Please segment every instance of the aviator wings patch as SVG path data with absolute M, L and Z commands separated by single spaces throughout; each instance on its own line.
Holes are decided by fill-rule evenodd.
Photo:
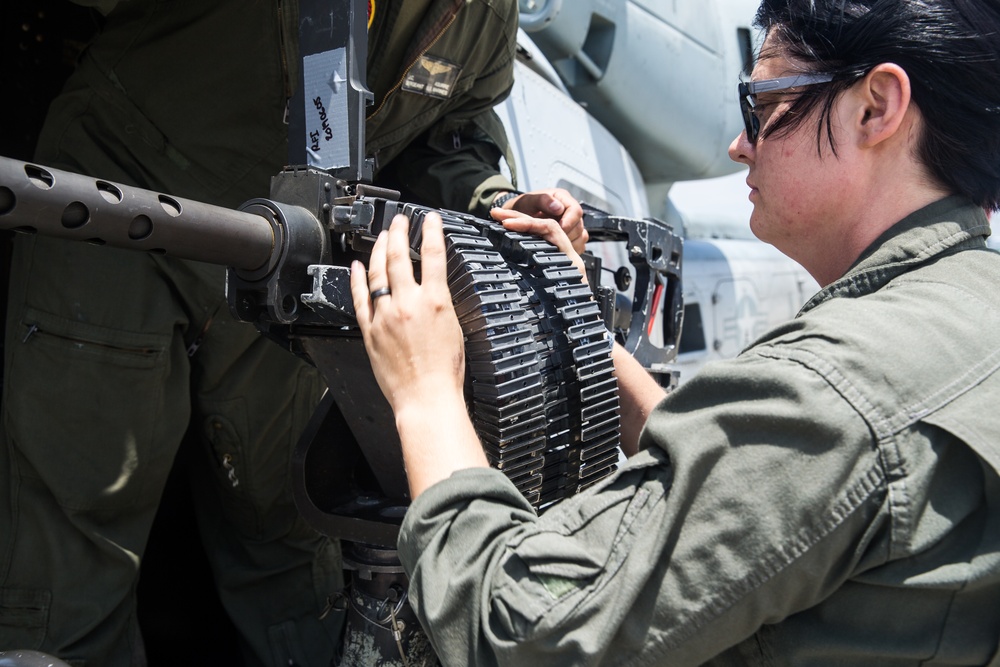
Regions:
M 462 68 L 458 64 L 439 58 L 425 54 L 418 59 L 404 77 L 401 90 L 443 99 L 448 98 L 451 94 Z

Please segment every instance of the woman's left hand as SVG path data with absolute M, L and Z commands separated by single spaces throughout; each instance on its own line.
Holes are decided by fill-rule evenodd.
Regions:
M 549 242 L 568 257 L 581 273 L 585 284 L 587 281 L 586 272 L 584 263 L 575 244 L 569 237 L 558 221 L 550 218 L 543 218 L 528 216 L 513 210 L 501 209 L 492 210 L 493 218 L 499 222 L 508 230 L 535 235 Z
M 513 211 L 523 217 L 555 219 L 577 253 L 584 252 L 589 235 L 584 225 L 582 205 L 567 190 L 560 188 L 549 188 L 525 193 L 505 203 L 503 208 L 495 208 L 490 211 L 492 217 L 499 221 L 510 218 L 504 214 Z

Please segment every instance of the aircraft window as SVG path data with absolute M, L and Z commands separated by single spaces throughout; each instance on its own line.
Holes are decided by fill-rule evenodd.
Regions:
M 737 37 L 743 62 L 743 72 L 745 76 L 749 77 L 753 69 L 754 63 L 753 47 L 750 30 L 746 28 L 737 28 Z
M 684 310 L 684 317 L 678 353 L 683 354 L 687 352 L 706 351 L 706 344 L 701 311 L 699 303 L 690 303 L 685 305 Z

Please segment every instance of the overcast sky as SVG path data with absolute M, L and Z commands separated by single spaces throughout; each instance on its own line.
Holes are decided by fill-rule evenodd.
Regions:
M 744 237 L 750 234 L 749 227 L 749 218 L 753 207 L 748 198 L 749 189 L 745 182 L 746 174 L 745 169 L 733 174 L 716 178 L 674 183 L 670 191 L 670 198 L 684 216 L 690 233 L 699 229 L 708 230 L 709 234 L 716 233 L 727 236 Z

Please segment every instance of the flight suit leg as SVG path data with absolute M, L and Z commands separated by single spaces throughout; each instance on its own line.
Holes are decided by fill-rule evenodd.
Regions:
M 0 535 L 0 646 L 47 651 L 76 665 L 119 667 L 145 664 L 136 613 L 135 594 L 139 565 L 164 484 L 189 419 L 188 364 L 181 335 L 187 319 L 147 255 L 40 237 L 20 236 L 15 240 L 6 345 L 6 376 L 2 409 L 5 449 L 0 458 L 4 529 Z
M 192 457 L 191 480 L 199 528 L 221 599 L 243 640 L 247 665 L 328 665 L 334 656 L 343 623 L 343 613 L 332 610 L 321 620 L 328 598 L 343 588 L 339 542 L 317 533 L 296 510 L 292 493 L 290 469 L 293 450 L 325 387 L 316 369 L 258 333 L 251 325 L 234 320 L 224 302 L 215 311 L 192 358 L 195 413 L 193 431 L 201 434 L 204 445 L 202 455 Z M 204 267 L 210 273 L 223 273 L 218 267 Z

